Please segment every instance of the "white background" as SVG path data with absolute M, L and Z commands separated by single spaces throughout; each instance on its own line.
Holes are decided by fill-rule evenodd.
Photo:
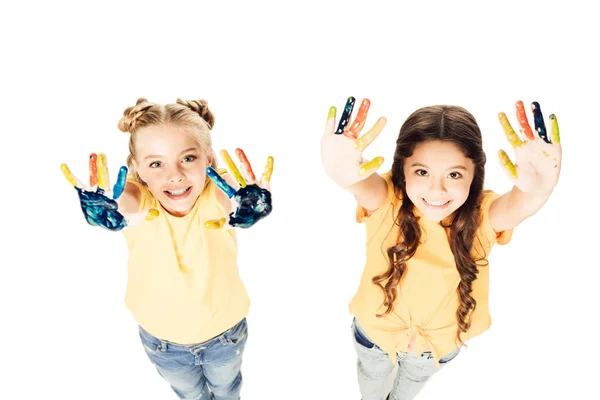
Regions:
M 546 206 L 516 230 L 511 245 L 493 249 L 490 295 L 493 326 L 428 384 L 418 399 L 598 398 L 598 223 L 598 157 L 599 27 L 596 13 L 583 2 L 447 2 L 393 3 L 221 2 L 126 2 L 118 6 L 87 2 L 4 2 L 0 9 L 1 69 L 2 240 L 0 286 L 0 399 L 175 399 L 174 395 L 147 359 L 137 336 L 136 324 L 124 305 L 127 253 L 123 236 L 86 225 L 75 194 L 60 172 L 59 163 L 67 162 L 75 174 L 85 179 L 89 152 L 106 152 L 113 178 L 127 155 L 127 136 L 115 127 L 124 109 L 141 97 L 160 103 L 206 98 L 216 115 L 215 149 L 242 147 L 260 173 L 268 154 L 276 157 L 272 185 L 274 212 L 251 230 L 239 232 L 240 270 L 252 300 L 249 322 L 250 335 L 244 358 L 242 399 L 359 399 L 347 306 L 357 287 L 364 262 L 364 230 L 354 222 L 354 200 L 328 180 L 320 165 L 319 141 L 330 105 L 336 105 L 340 115 L 348 95 L 372 100 L 368 126 L 380 116 L 388 117 L 388 126 L 365 155 L 386 157 L 382 171 L 389 169 L 399 128 L 411 111 L 429 104 L 460 104 L 472 112 L 480 124 L 488 157 L 486 187 L 502 193 L 510 188 L 495 155 L 500 147 L 511 153 L 496 116 L 505 110 L 516 129 L 514 101 L 539 102 L 546 117 L 555 112 L 560 123 L 564 157 L 560 182 Z

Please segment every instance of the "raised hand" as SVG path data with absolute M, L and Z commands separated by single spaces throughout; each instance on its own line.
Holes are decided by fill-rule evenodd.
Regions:
M 369 99 L 364 99 L 352 124 L 348 124 L 356 101 L 354 97 L 349 97 L 346 104 L 337 128 L 335 131 L 336 107 L 330 108 L 326 126 L 321 142 L 321 156 L 323 165 L 327 174 L 340 186 L 347 187 L 365 179 L 383 165 L 384 158 L 379 156 L 370 161 L 363 158 L 362 154 L 368 145 L 372 143 L 386 125 L 386 119 L 381 116 L 370 130 L 359 138 L 358 136 L 365 124 L 370 104 Z
M 514 164 L 504 150 L 499 150 L 499 156 L 501 164 L 510 180 L 522 191 L 527 193 L 542 194 L 549 193 L 556 186 L 560 174 L 562 153 L 558 123 L 554 113 L 549 116 L 552 123 L 551 139 L 549 138 L 540 106 L 536 101 L 531 104 L 536 133 L 533 132 L 528 122 L 522 101 L 517 101 L 516 106 L 516 112 L 520 127 L 521 137 L 514 131 L 505 114 L 501 112 L 498 116 L 508 141 L 515 151 L 516 159 Z
M 273 157 L 268 157 L 267 164 L 264 172 L 261 178 L 260 182 L 256 183 L 256 178 L 249 162 L 244 152 L 240 149 L 236 149 L 235 153 L 240 161 L 244 176 L 240 172 L 226 150 L 222 150 L 220 153 L 227 166 L 229 171 L 239 183 L 239 187 L 237 190 L 233 188 L 211 167 L 207 167 L 207 174 L 215 183 L 229 198 L 234 200 L 238 206 L 236 210 L 229 214 L 228 221 L 225 217 L 220 220 L 206 222 L 205 227 L 213 229 L 223 228 L 226 225 L 233 227 L 248 228 L 271 213 L 272 209 L 270 186 L 270 181 L 273 169 Z
M 122 194 L 126 184 L 127 169 L 124 165 L 120 168 L 117 181 L 111 191 L 109 184 L 109 175 L 105 155 L 92 153 L 89 159 L 89 188 L 73 175 L 66 164 L 61 164 L 61 169 L 65 177 L 75 188 L 79 196 L 82 211 L 86 220 L 90 225 L 99 226 L 112 231 L 119 231 L 127 226 L 133 226 L 145 220 L 150 220 L 158 216 L 158 211 L 154 209 L 132 214 L 125 214 L 118 211 L 118 205 L 116 201 Z

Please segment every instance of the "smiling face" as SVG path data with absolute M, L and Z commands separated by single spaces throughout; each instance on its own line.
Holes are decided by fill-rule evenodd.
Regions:
M 142 128 L 136 134 L 136 156 L 134 161 L 136 170 L 151 192 L 166 210 L 171 214 L 177 216 L 184 216 L 192 209 L 198 197 L 205 187 L 207 177 L 206 170 L 211 162 L 197 141 L 182 126 L 161 124 Z
M 451 142 L 436 140 L 431 140 L 417 144 L 412 155 L 404 161 L 404 174 L 406 181 L 406 192 L 411 201 L 424 216 L 432 221 L 439 222 L 450 215 L 466 202 L 468 197 L 471 184 L 473 180 L 475 167 L 471 159 L 467 158 L 458 146 Z

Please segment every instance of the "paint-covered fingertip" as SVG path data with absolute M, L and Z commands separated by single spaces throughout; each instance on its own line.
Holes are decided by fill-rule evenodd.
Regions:
M 204 223 L 204 227 L 208 229 L 219 229 L 223 227 L 225 223 L 226 219 L 224 218 L 219 219 L 221 220 L 215 220 L 207 221 Z
M 150 221 L 156 219 L 159 215 L 160 214 L 158 210 L 156 209 L 150 209 L 145 219 L 148 221 Z
M 531 106 L 532 110 L 538 109 L 540 108 L 540 104 L 536 101 L 535 101 L 531 103 Z
M 335 106 L 331 106 L 328 113 L 328 120 L 336 117 L 337 110 Z

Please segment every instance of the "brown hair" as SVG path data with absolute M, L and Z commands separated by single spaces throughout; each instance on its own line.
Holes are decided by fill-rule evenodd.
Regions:
M 195 139 L 211 161 L 211 167 L 217 168 L 217 160 L 212 145 L 212 140 L 210 132 L 214 125 L 215 119 L 214 114 L 209 110 L 207 100 L 185 100 L 177 99 L 176 103 L 164 105 L 151 103 L 144 98 L 139 98 L 135 106 L 126 108 L 118 124 L 118 128 L 123 132 L 131 133 L 129 144 L 130 153 L 127 158 L 127 166 L 134 179 L 140 183 L 145 184 L 140 177 L 133 162 L 136 156 L 135 135 L 139 129 L 149 126 L 163 124 L 174 124 L 182 127 Z
M 457 332 L 458 340 L 462 343 L 460 336 L 461 332 L 467 332 L 471 324 L 471 316 L 476 306 L 476 301 L 471 295 L 473 282 L 478 274 L 477 262 L 482 261 L 487 262 L 483 257 L 475 260 L 472 255 L 472 250 L 480 220 L 480 206 L 484 180 L 486 156 L 483 150 L 481 132 L 473 115 L 462 107 L 441 105 L 421 108 L 410 115 L 402 126 L 397 140 L 392 169 L 392 181 L 402 200 L 402 204 L 398 212 L 395 223 L 399 225 L 400 235 L 397 244 L 389 248 L 387 252 L 390 261 L 388 271 L 375 277 L 371 280 L 383 290 L 385 298 L 383 305 L 388 309 L 381 316 L 391 313 L 397 296 L 397 287 L 404 273 L 407 261 L 414 256 L 421 238 L 421 231 L 417 217 L 413 212 L 413 204 L 407 195 L 404 171 L 405 159 L 412 155 L 417 144 L 427 141 L 438 140 L 455 143 L 475 165 L 474 176 L 467 199 L 463 205 L 440 224 L 446 229 L 449 242 L 461 280 L 458 287 L 459 305 L 456 315 L 459 328 Z

